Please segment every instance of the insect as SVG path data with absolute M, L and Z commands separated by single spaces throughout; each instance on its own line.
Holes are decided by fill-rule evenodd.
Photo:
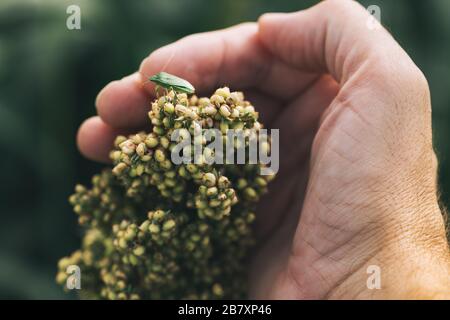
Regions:
M 165 72 L 161 72 L 154 75 L 148 79 L 156 84 L 156 91 L 158 91 L 158 88 L 161 87 L 165 88 L 167 90 L 171 89 L 177 92 L 181 93 L 192 94 L 195 92 L 195 88 L 188 81 L 178 77 Z

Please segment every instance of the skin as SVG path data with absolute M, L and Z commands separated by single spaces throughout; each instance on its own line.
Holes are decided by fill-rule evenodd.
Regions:
M 424 75 L 387 31 L 381 27 L 373 29 L 367 28 L 368 14 L 358 3 L 348 0 L 327 0 L 307 10 L 286 14 L 265 14 L 255 23 L 246 23 L 222 30 L 189 36 L 153 52 L 140 65 L 139 72 L 109 84 L 98 95 L 96 103 L 98 115 L 85 121 L 79 130 L 78 143 L 81 152 L 90 159 L 107 162 L 113 139 L 119 133 L 134 131 L 145 126 L 154 87 L 150 84 L 142 87 L 145 77 L 163 70 L 186 79 L 202 94 L 225 84 L 236 90 L 243 90 L 260 112 L 263 123 L 270 128 L 280 128 L 280 171 L 258 212 L 257 230 L 259 238 L 258 247 L 251 268 L 251 296 L 257 298 L 304 299 L 389 299 L 393 298 L 408 299 L 450 298 L 450 258 L 443 216 L 438 204 L 437 191 L 437 162 L 432 145 L 431 106 L 429 88 Z M 381 273 L 381 289 L 369 290 L 366 284 L 369 276 L 367 267 L 377 265 Z

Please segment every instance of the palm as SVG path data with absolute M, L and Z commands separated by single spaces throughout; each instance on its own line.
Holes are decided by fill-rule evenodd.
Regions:
M 385 194 L 396 187 L 388 173 L 397 171 L 395 157 L 401 150 L 389 149 L 396 143 L 396 137 L 383 137 L 382 132 L 389 132 L 395 124 L 379 118 L 377 109 L 370 106 L 370 101 L 377 97 L 376 93 L 368 94 L 357 89 L 340 89 L 336 82 L 328 76 L 323 75 L 316 78 L 308 88 L 283 106 L 283 112 L 269 124 L 274 128 L 280 128 L 280 170 L 266 198 L 262 200 L 258 216 L 259 249 L 252 264 L 251 280 L 252 295 L 258 297 L 294 297 L 301 298 L 330 296 L 341 281 L 360 268 L 367 262 L 366 257 L 382 249 L 377 245 L 368 249 L 359 245 L 375 237 L 382 237 L 393 222 L 373 207 L 384 208 Z M 392 154 L 392 161 L 379 155 Z M 353 82 L 360 83 L 361 79 L 354 77 Z M 379 226 L 384 226 L 384 232 L 379 232 Z M 367 200 L 373 204 L 368 207 Z
M 323 204 L 315 198 L 317 194 L 306 193 L 308 184 L 311 180 L 311 176 L 320 179 L 324 178 L 310 172 L 313 141 L 316 141 L 313 152 L 314 156 L 324 148 L 323 128 L 318 124 L 321 119 L 326 124 L 325 111 L 336 96 L 338 89 L 337 83 L 327 76 L 316 76 L 307 89 L 287 102 L 282 106 L 283 112 L 273 119 L 267 126 L 273 128 L 280 128 L 280 171 L 271 186 L 269 194 L 262 200 L 258 210 L 257 230 L 259 251 L 255 256 L 252 266 L 251 279 L 252 295 L 258 297 L 266 297 L 274 294 L 273 282 L 286 267 L 287 261 L 293 249 L 294 234 L 298 226 L 299 218 L 302 212 L 302 222 L 307 221 L 312 224 L 308 227 L 308 234 L 322 234 L 327 231 L 325 225 L 317 223 L 322 218 L 315 216 L 316 209 Z M 303 249 L 309 250 L 327 245 L 325 238 L 319 238 L 317 243 L 308 243 L 307 246 L 314 246 L 307 249 L 304 242 Z M 330 189 L 330 193 L 342 188 L 337 181 Z M 303 261 L 304 266 L 311 265 L 313 261 Z M 308 209 L 303 208 L 305 202 L 308 202 Z M 326 160 L 321 161 L 336 161 L 332 159 Z M 266 117 L 262 111 L 262 118 Z M 324 185 L 330 184 L 329 180 Z

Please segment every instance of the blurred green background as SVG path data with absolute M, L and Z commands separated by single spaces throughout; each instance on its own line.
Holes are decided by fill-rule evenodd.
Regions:
M 69 297 L 54 282 L 57 260 L 79 246 L 80 230 L 66 200 L 77 182 L 88 183 L 91 175 L 101 167 L 82 158 L 76 149 L 75 138 L 77 128 L 82 121 L 95 113 L 94 102 L 96 94 L 107 82 L 120 78 L 136 70 L 141 60 L 156 48 L 189 34 L 226 27 L 239 22 L 254 20 L 262 13 L 272 11 L 293 11 L 308 7 L 317 1 L 285 0 L 223 0 L 219 1 L 183 0 L 136 1 L 76 0 L 65 1 L 59 0 L 1 0 L 0 5 L 0 147 L 2 152 L 0 166 L 0 298 L 48 299 Z M 372 0 L 361 2 L 366 6 L 373 4 L 380 6 L 382 11 L 382 21 L 425 73 L 430 83 L 433 101 L 435 143 L 441 165 L 440 174 L 443 202 L 448 204 L 450 200 L 450 149 L 448 141 L 450 124 L 450 1 L 446 0 Z M 80 5 L 82 30 L 69 31 L 66 27 L 66 7 L 71 4 Z

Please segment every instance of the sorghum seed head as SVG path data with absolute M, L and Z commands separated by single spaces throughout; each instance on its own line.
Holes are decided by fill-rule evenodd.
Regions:
M 115 166 L 93 177 L 91 189 L 79 185 L 69 200 L 78 216 L 79 222 L 87 229 L 82 244 L 82 248 L 69 257 L 62 259 L 58 266 L 57 281 L 63 285 L 67 278 L 64 267 L 71 264 L 80 265 L 86 273 L 86 283 L 82 294 L 102 299 L 219 298 L 239 298 L 243 296 L 244 260 L 254 242 L 251 225 L 255 219 L 254 209 L 256 200 L 267 190 L 267 184 L 274 176 L 260 176 L 257 169 L 264 165 L 218 165 L 208 159 L 215 156 L 224 157 L 221 153 L 206 146 L 191 164 L 174 165 L 169 155 L 178 142 L 188 139 L 190 143 L 185 148 L 189 155 L 193 155 L 192 140 L 204 146 L 209 142 L 203 135 L 203 129 L 218 128 L 222 134 L 214 138 L 215 142 L 223 144 L 227 142 L 227 132 L 230 128 L 241 132 L 246 139 L 243 145 L 247 149 L 249 139 L 259 140 L 254 131 L 262 128 L 256 111 L 240 92 L 232 92 L 226 87 L 217 89 L 211 98 L 200 98 L 171 90 L 151 103 L 151 110 L 148 115 L 153 126 L 152 132 L 116 137 L 115 149 L 109 154 Z M 171 142 L 171 134 L 179 128 L 179 140 Z M 270 143 L 261 147 L 270 150 Z M 147 217 L 142 216 L 143 211 L 148 213 Z

